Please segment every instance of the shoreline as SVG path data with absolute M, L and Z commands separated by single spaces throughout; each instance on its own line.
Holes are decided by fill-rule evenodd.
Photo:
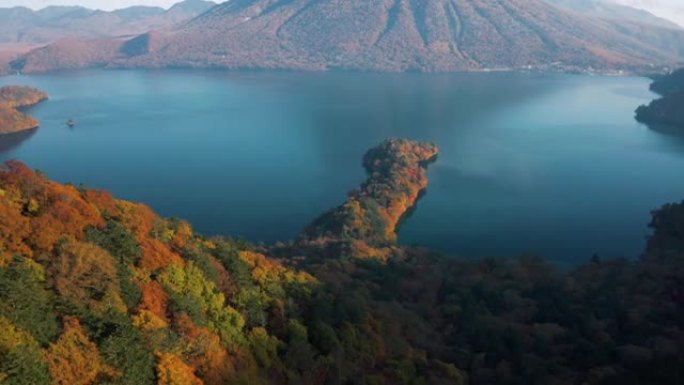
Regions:
M 27 113 L 30 108 L 48 99 L 48 95 L 41 91 L 30 87 L 10 86 L 0 87 L 0 136 L 20 133 L 35 130 L 40 127 L 40 122 L 36 119 Z
M 10 71 L 4 73 L 0 70 L 0 78 L 10 76 L 27 76 L 74 72 L 81 71 L 124 71 L 128 70 L 173 72 L 174 71 L 204 71 L 230 73 L 299 73 L 310 74 L 333 73 L 368 74 L 386 74 L 390 75 L 405 74 L 439 75 L 462 74 L 508 73 L 515 74 L 558 74 L 615 77 L 650 77 L 668 74 L 680 65 L 675 64 L 644 67 L 600 69 L 570 65 L 549 65 L 527 66 L 512 68 L 475 68 L 450 71 L 405 69 L 401 70 L 385 69 L 387 70 L 369 68 L 365 69 L 357 68 L 327 67 L 270 67 L 248 66 L 195 65 L 136 66 L 118 65 L 107 64 L 74 68 L 59 68 L 43 70 L 25 71 L 12 69 L 10 61 Z

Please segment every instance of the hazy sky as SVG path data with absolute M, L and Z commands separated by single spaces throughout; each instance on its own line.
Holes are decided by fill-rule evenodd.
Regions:
M 684 0 L 612 0 L 615 2 L 636 7 L 645 9 L 661 17 L 669 19 L 678 23 L 684 27 Z
M 49 5 L 62 4 L 77 4 L 87 6 L 91 8 L 108 9 L 113 9 L 120 8 L 132 5 L 154 5 L 168 7 L 181 0 L 0 0 L 0 6 L 4 7 L 9 6 L 20 5 L 35 8 L 40 8 Z M 660 16 L 674 21 L 684 26 L 684 0 L 610 0 L 619 3 L 626 4 L 641 8 L 646 9 Z
M 161 6 L 167 8 L 182 0 L 0 0 L 0 7 L 18 6 L 24 6 L 36 9 L 42 8 L 49 5 L 80 5 L 92 8 L 109 10 L 122 8 L 134 5 L 144 5 Z

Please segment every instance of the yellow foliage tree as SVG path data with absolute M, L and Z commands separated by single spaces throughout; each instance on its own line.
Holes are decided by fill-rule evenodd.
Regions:
M 47 358 L 49 371 L 52 379 L 51 385 L 86 385 L 93 384 L 100 380 L 115 377 L 116 373 L 112 368 L 102 362 L 97 346 L 87 338 L 77 318 L 65 317 L 64 322 L 64 331 L 57 341 L 51 344 L 48 349 Z
M 60 295 L 69 299 L 77 304 L 85 304 L 94 311 L 101 313 L 111 308 L 123 312 L 127 311 L 119 292 L 117 278 L 117 272 L 114 259 L 105 251 L 97 246 L 87 243 L 73 242 L 62 246 L 57 257 L 52 262 L 49 269 L 52 277 L 52 285 Z
M 13 349 L 22 344 L 31 344 L 38 345 L 30 334 L 30 333 L 21 330 L 14 325 L 7 319 L 4 317 L 0 316 L 0 330 L 3 330 L 0 334 L 0 355 L 5 353 Z
M 137 315 L 132 316 L 132 321 L 133 325 L 137 327 L 143 331 L 155 331 L 169 327 L 166 321 L 158 316 L 154 313 L 148 310 L 142 309 Z
M 170 353 L 163 352 L 157 354 L 158 361 L 157 368 L 157 385 L 203 385 L 203 382 L 195 376 L 193 369 L 182 361 L 178 356 Z

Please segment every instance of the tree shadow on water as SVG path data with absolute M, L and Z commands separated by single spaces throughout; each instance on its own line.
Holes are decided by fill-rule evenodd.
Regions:
M 427 187 L 426 189 L 422 189 L 419 193 L 415 203 L 404 212 L 397 223 L 396 230 L 398 232 L 404 223 L 410 219 L 417 210 L 419 203 L 427 194 Z
M 15 133 L 0 135 L 0 156 L 1 156 L 15 149 L 19 146 L 24 142 L 30 138 L 36 133 L 37 129 L 32 129 L 24 131 Z
M 644 123 L 645 126 L 651 131 L 656 133 L 661 136 L 665 137 L 670 140 L 670 144 L 675 145 L 679 148 L 684 149 L 684 127 L 680 127 L 671 125 Z

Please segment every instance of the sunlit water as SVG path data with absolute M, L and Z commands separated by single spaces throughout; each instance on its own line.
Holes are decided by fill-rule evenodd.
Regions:
M 110 190 L 118 197 L 147 203 L 162 215 L 186 218 L 202 233 L 239 236 L 268 243 L 292 238 L 317 215 L 343 201 L 347 192 L 366 178 L 360 163 L 364 151 L 392 135 L 436 142 L 443 153 L 429 171 L 429 191 L 400 232 L 401 242 L 433 247 L 451 254 L 475 257 L 535 254 L 564 263 L 583 262 L 595 254 L 605 257 L 637 257 L 644 245 L 650 211 L 664 203 L 684 199 L 684 140 L 660 134 L 633 121 L 633 110 L 653 97 L 648 90 L 648 79 L 528 74 L 461 74 L 447 75 L 319 73 L 231 73 L 196 71 L 86 71 L 45 75 L 0 78 L 0 84 L 29 84 L 47 91 L 52 99 L 30 110 L 43 124 L 33 135 L 0 139 L 0 159 L 18 159 L 58 180 Z M 65 123 L 71 117 L 78 123 L 70 129 Z

